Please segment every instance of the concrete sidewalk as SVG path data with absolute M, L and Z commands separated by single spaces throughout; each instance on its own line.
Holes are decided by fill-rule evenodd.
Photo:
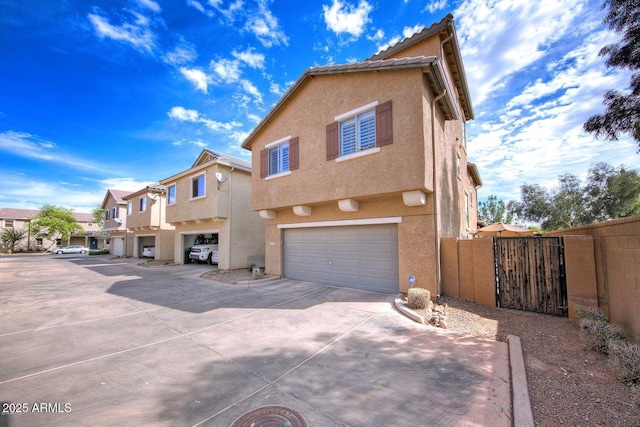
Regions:
M 197 278 L 208 266 L 192 265 L 142 269 L 131 262 L 96 257 L 65 257 L 0 258 L 0 399 L 4 407 L 22 411 L 0 417 L 0 425 L 155 425 L 180 426 L 197 425 L 228 426 L 251 410 L 271 404 L 289 408 L 301 414 L 309 426 L 419 426 L 511 426 L 507 344 L 441 331 L 414 323 L 393 309 L 393 296 L 288 280 L 279 280 L 249 285 L 227 285 Z

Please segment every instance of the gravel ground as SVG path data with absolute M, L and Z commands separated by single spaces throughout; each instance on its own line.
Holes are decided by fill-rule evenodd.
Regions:
M 520 337 L 524 353 L 529 390 L 536 427 L 557 426 L 633 426 L 640 427 L 640 405 L 632 390 L 616 378 L 605 356 L 585 348 L 580 339 L 577 322 L 566 318 L 506 309 L 491 309 L 456 298 L 445 297 L 441 300 L 447 303 L 447 330 L 506 342 L 507 335 L 515 335 Z M 213 270 L 200 277 L 227 283 L 235 283 L 253 278 L 248 270 L 235 270 L 228 272 Z M 424 326 L 428 330 L 434 326 Z
M 566 318 L 514 310 L 486 308 L 460 299 L 447 297 L 442 300 L 447 303 L 447 326 L 449 330 L 505 341 L 508 334 L 519 336 L 523 347 L 530 397 L 536 426 L 640 426 L 640 407 L 632 389 L 617 379 L 605 356 L 585 348 L 580 339 L 577 322 Z

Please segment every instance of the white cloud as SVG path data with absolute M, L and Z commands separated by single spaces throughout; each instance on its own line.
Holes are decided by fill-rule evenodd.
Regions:
M 558 8 L 556 0 L 541 0 L 537 2 L 513 2 L 509 0 L 468 0 L 460 5 L 453 15 L 457 17 L 456 24 L 467 76 L 472 93 L 472 99 L 476 105 L 482 103 L 493 89 L 505 83 L 506 79 L 515 72 L 533 64 L 545 55 L 552 43 L 562 40 L 575 25 L 574 20 L 584 18 L 583 10 L 585 0 L 567 0 Z
M 149 19 L 138 13 L 132 12 L 136 19 L 134 23 L 130 23 L 126 22 L 121 25 L 113 25 L 104 17 L 93 13 L 87 14 L 98 36 L 102 38 L 108 38 L 119 41 L 123 41 L 131 44 L 136 48 L 150 52 L 152 51 L 155 45 L 155 34 L 149 29 Z
M 243 62 L 252 68 L 263 69 L 265 65 L 265 57 L 263 54 L 255 52 L 255 49 L 249 48 L 243 52 L 239 52 L 235 50 L 231 53 L 235 58 Z
M 280 28 L 277 19 L 267 7 L 267 0 L 258 0 L 258 10 L 250 15 L 248 19 L 245 27 L 248 31 L 252 32 L 265 47 L 270 47 L 274 45 L 288 45 L 288 38 Z
M 194 85 L 196 89 L 201 91 L 206 94 L 208 91 L 208 76 L 201 70 L 197 68 L 192 68 L 180 67 L 180 71 L 184 77 L 188 80 Z
M 21 132 L 9 130 L 0 133 L 0 151 L 4 151 L 16 156 L 37 160 L 72 168 L 76 170 L 93 171 L 99 171 L 105 167 L 97 164 L 92 160 L 79 157 L 66 153 L 59 149 L 55 143 L 25 132 Z
M 168 113 L 168 117 L 182 121 L 197 122 L 199 118 L 199 113 L 195 110 L 186 109 L 181 106 L 174 106 Z
M 172 65 L 177 66 L 189 63 L 196 59 L 198 55 L 196 50 L 194 46 L 182 40 L 173 50 L 168 52 L 163 56 L 163 60 L 167 63 Z
M 343 33 L 347 33 L 356 38 L 357 38 L 364 32 L 366 24 L 370 22 L 369 14 L 372 10 L 372 6 L 365 0 L 361 0 L 357 7 L 347 2 L 343 2 L 340 0 L 333 0 L 332 6 L 323 5 L 324 18 L 327 28 L 337 34 Z
M 211 69 L 219 79 L 226 83 L 230 83 L 237 82 L 240 78 L 241 74 L 239 61 L 235 60 L 225 59 L 221 59 L 216 61 L 212 60 L 209 65 Z
M 244 90 L 253 97 L 256 103 L 261 104 L 263 101 L 263 96 L 259 89 L 253 84 L 249 81 L 245 79 L 244 79 L 240 81 L 240 82 Z
M 171 119 L 175 119 L 181 121 L 201 124 L 213 131 L 229 134 L 233 132 L 238 128 L 242 126 L 242 124 L 236 121 L 226 122 L 221 122 L 210 119 L 202 115 L 196 110 L 187 109 L 181 106 L 174 106 L 167 114 Z
M 161 8 L 158 3 L 152 0 L 138 0 L 138 3 L 142 6 L 147 8 L 157 13 L 161 12 Z
M 478 164 L 484 183 L 482 191 L 485 195 L 494 194 L 505 200 L 520 198 L 519 188 L 523 183 L 556 186 L 558 174 L 568 173 L 583 176 L 594 161 L 603 161 L 616 166 L 631 158 L 637 158 L 635 145 L 626 137 L 614 144 L 596 140 L 582 130 L 583 123 L 592 115 L 601 111 L 602 94 L 609 88 L 622 87 L 629 82 L 629 72 L 607 70 L 598 54 L 601 47 L 612 41 L 612 36 L 600 23 L 602 18 L 598 11 L 586 8 L 588 0 L 581 2 L 573 1 L 566 12 L 550 11 L 548 3 L 540 5 L 555 34 L 551 34 L 549 28 L 537 28 L 543 21 L 539 10 L 530 10 L 509 1 L 493 2 L 490 9 L 484 2 L 471 1 L 461 7 L 478 6 L 477 20 L 465 20 L 457 26 L 471 47 L 465 47 L 465 42 L 461 42 L 470 88 L 479 87 L 472 96 L 476 105 L 477 121 L 468 123 L 469 135 L 468 143 L 470 160 Z M 505 44 L 503 53 L 490 39 L 483 48 L 480 42 L 472 41 L 470 35 L 488 26 L 491 20 L 496 31 L 491 35 Z M 526 58 L 515 58 L 518 45 Z M 579 9 L 585 11 L 574 20 L 572 14 Z M 481 77 L 486 78 L 491 84 L 481 81 Z M 471 30 L 464 25 L 475 26 Z M 488 14 L 498 14 L 490 18 Z
M 433 0 L 428 2 L 425 9 L 430 13 L 434 13 L 445 8 L 447 5 L 447 0 Z

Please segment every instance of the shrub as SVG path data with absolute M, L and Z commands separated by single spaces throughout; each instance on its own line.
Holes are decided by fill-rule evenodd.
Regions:
M 608 350 L 609 342 L 621 341 L 624 340 L 624 335 L 621 328 L 616 325 L 611 324 L 604 320 L 596 320 L 588 318 L 582 318 L 579 322 L 581 339 L 587 347 L 600 353 L 607 354 Z
M 410 288 L 408 294 L 408 307 L 411 309 L 423 309 L 427 308 L 430 301 L 430 291 L 423 288 Z
M 640 346 L 626 342 L 619 342 L 611 341 L 608 346 L 609 360 L 621 379 L 628 384 L 638 383 L 640 380 Z
M 576 314 L 579 319 L 589 319 L 603 321 L 608 322 L 609 320 L 602 311 L 600 307 L 576 305 L 575 310 Z

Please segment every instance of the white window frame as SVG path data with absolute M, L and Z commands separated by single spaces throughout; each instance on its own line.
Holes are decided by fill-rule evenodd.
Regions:
M 470 210 L 471 212 L 470 203 L 470 199 L 469 194 L 465 189 L 464 193 L 465 211 L 465 226 L 467 230 L 470 230 Z
M 194 175 L 189 178 L 190 190 L 190 200 L 195 200 L 200 199 L 206 197 L 206 172 L 204 172 L 196 175 Z M 194 191 L 193 185 L 195 180 L 199 180 L 200 177 L 202 177 L 202 194 L 195 196 L 193 195 Z
M 379 151 L 379 147 L 376 146 L 376 114 L 375 109 L 379 102 L 375 101 L 373 102 L 337 116 L 334 118 L 338 123 L 339 153 L 338 159 L 343 158 L 349 158 L 360 157 L 360 153 L 364 153 L 372 150 Z M 353 150 L 345 151 L 345 127 L 348 125 L 353 125 L 353 139 Z M 373 127 L 365 134 L 366 129 L 361 126 L 367 123 L 368 119 L 373 121 Z M 367 135 L 371 138 L 371 131 L 373 134 L 373 145 L 368 138 L 366 146 L 363 142 L 363 136 Z
M 132 215 L 133 211 L 133 201 L 128 201 L 127 204 L 127 216 Z
M 119 218 L 119 211 L 118 206 L 115 206 L 112 208 L 111 219 L 114 219 Z
M 176 203 L 176 193 L 177 187 L 176 189 L 176 184 L 172 184 L 167 186 L 167 205 L 170 206 L 175 205 Z M 171 200 L 170 194 L 173 187 L 173 201 L 171 201 Z
M 268 148 L 268 167 L 269 175 L 276 175 L 285 173 L 290 171 L 290 161 L 289 140 Z
M 141 198 L 140 196 L 139 207 L 139 212 L 141 213 L 146 211 L 147 209 L 147 198 L 146 196 L 142 196 Z

